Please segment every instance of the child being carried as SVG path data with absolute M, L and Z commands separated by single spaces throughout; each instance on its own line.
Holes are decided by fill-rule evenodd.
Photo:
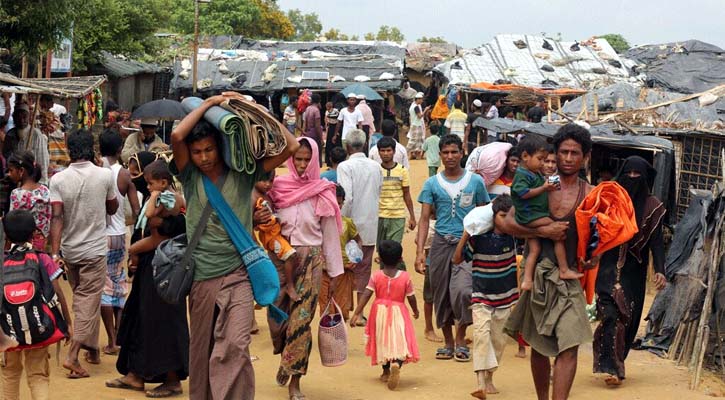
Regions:
M 538 135 L 530 134 L 523 139 L 517 147 L 520 152 L 520 164 L 516 171 L 511 189 L 511 195 L 515 209 L 515 219 L 518 224 L 532 228 L 536 228 L 550 224 L 554 222 L 549 215 L 548 197 L 547 193 L 559 189 L 559 184 L 553 182 L 542 175 L 541 171 L 548 153 L 546 141 Z M 541 244 L 539 238 L 527 238 L 528 254 L 525 259 L 524 272 L 524 278 L 521 284 L 521 290 L 532 290 L 534 271 L 541 250 Z M 583 274 L 570 269 L 567 262 L 565 245 L 564 241 L 555 241 L 554 248 L 560 278 L 565 280 L 582 278 Z
M 143 175 L 148 185 L 148 188 L 151 194 L 141 210 L 137 223 L 134 228 L 144 231 L 149 220 L 155 217 L 165 218 L 166 217 L 179 215 L 185 207 L 185 201 L 182 195 L 174 190 L 173 178 L 167 164 L 164 160 L 159 159 L 146 166 L 143 171 Z M 154 250 L 165 238 L 159 234 L 156 228 L 151 227 L 151 235 L 137 241 L 129 249 L 129 266 L 137 266 L 139 254 Z

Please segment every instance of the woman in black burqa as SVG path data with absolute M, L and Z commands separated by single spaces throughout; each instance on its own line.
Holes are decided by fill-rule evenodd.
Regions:
M 639 230 L 632 239 L 622 245 L 608 251 L 602 255 L 596 282 L 597 312 L 600 322 L 594 334 L 594 373 L 608 374 L 604 381 L 609 385 L 620 385 L 625 376 L 624 363 L 637 333 L 642 313 L 646 288 L 647 271 L 651 252 L 655 272 L 654 281 L 655 287 L 659 290 L 665 286 L 664 265 L 665 258 L 662 231 L 662 222 L 666 211 L 661 201 L 651 194 L 656 171 L 644 158 L 633 156 L 626 159 L 615 179 L 628 193 L 632 201 Z
M 186 303 L 173 305 L 165 302 L 158 296 L 153 280 L 152 268 L 151 264 L 155 251 L 140 254 L 130 293 L 123 311 L 117 339 L 117 343 L 121 348 L 116 365 L 117 371 L 124 376 L 105 383 L 107 387 L 143 391 L 145 383 L 162 383 L 155 388 L 146 392 L 148 397 L 156 398 L 173 396 L 181 393 L 181 381 L 188 377 L 189 342 Z M 142 173 L 143 169 L 157 158 L 155 154 L 148 152 L 141 152 L 131 157 L 129 165 L 136 188 L 144 196 L 142 205 L 150 195 L 147 185 Z M 160 223 L 158 230 L 159 234 L 168 238 L 173 237 L 185 232 L 185 217 L 181 214 L 158 221 L 150 220 L 143 235 L 149 235 L 151 225 Z M 132 243 L 142 238 L 142 232 L 136 230 L 131 238 Z

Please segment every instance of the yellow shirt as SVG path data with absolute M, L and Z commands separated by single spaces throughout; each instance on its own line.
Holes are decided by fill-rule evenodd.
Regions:
M 409 172 L 402 165 L 396 164 L 393 168 L 388 170 L 381 166 L 381 170 L 383 178 L 383 182 L 379 202 L 379 218 L 406 218 L 406 207 L 404 201 L 403 188 L 409 187 Z
M 352 219 L 348 217 L 342 217 L 342 223 L 343 229 L 340 238 L 342 252 L 343 264 L 346 267 L 350 262 L 345 251 L 345 246 L 349 241 L 353 240 L 358 234 L 357 229 Z

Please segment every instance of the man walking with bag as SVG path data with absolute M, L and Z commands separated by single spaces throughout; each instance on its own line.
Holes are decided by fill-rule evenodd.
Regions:
M 251 194 L 254 184 L 292 155 L 299 146 L 293 136 L 280 124 L 279 129 L 286 135 L 287 147 L 281 154 L 261 160 L 253 174 L 229 170 L 223 162 L 220 131 L 203 119 L 206 110 L 229 99 L 224 96 L 215 96 L 206 100 L 183 119 L 172 134 L 174 160 L 171 166 L 182 184 L 188 207 L 186 217 L 187 235 L 191 235 L 201 223 L 203 230 L 198 243 L 192 254 L 195 266 L 194 281 L 189 295 L 190 335 L 190 399 L 253 399 L 255 391 L 254 374 L 249 353 L 250 334 L 253 318 L 253 292 L 247 268 L 227 231 L 223 220 L 238 219 L 248 233 L 252 231 L 252 213 Z M 203 182 L 206 178 L 220 188 L 221 202 L 227 202 L 231 215 L 218 215 L 217 210 L 212 210 L 205 227 L 201 220 L 208 198 Z

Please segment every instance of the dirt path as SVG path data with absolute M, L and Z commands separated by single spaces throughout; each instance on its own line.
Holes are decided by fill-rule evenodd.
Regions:
M 373 367 L 364 353 L 362 327 L 350 330 L 349 359 L 346 365 L 335 368 L 322 367 L 317 350 L 316 330 L 308 375 L 302 380 L 302 388 L 310 400 L 344 399 L 356 400 L 361 399 L 388 400 L 405 398 L 428 399 L 470 399 L 469 392 L 474 389 L 475 381 L 471 363 L 460 363 L 453 361 L 439 361 L 434 359 L 436 345 L 423 339 L 423 315 L 415 323 L 422 359 L 420 363 L 403 366 L 399 391 L 391 392 L 376 379 L 380 373 L 379 367 Z M 688 391 L 689 376 L 686 368 L 676 367 L 671 361 L 660 359 L 646 352 L 632 351 L 627 361 L 627 378 L 624 385 L 614 390 L 606 388 L 601 380 L 592 375 L 592 345 L 585 345 L 580 349 L 578 369 L 570 399 L 651 399 L 655 400 L 674 399 L 704 399 L 725 394 L 725 386 L 718 378 L 708 374 L 699 392 Z M 101 366 L 84 365 L 90 372 L 92 378 L 77 380 L 65 380 L 65 371 L 57 364 L 54 346 L 51 350 L 51 399 L 141 399 L 146 397 L 141 393 L 106 388 L 103 382 L 118 376 L 115 370 L 115 356 L 103 356 Z M 256 311 L 261 333 L 253 337 L 252 354 L 260 357 L 255 363 L 257 399 L 287 399 L 286 388 L 278 387 L 274 381 L 279 359 L 271 354 L 271 346 L 264 311 Z M 512 340 L 506 349 L 503 364 L 495 375 L 495 382 L 501 393 L 490 397 L 495 400 L 522 399 L 534 399 L 535 395 L 528 360 L 515 358 L 516 344 Z M 412 161 L 412 194 L 417 195 L 427 174 L 426 161 Z M 415 254 L 412 234 L 407 232 L 404 240 L 405 260 L 408 265 L 413 266 Z M 422 313 L 422 276 L 413 273 L 419 307 Z M 22 399 L 30 399 L 29 394 L 23 380 Z M 188 382 L 184 382 L 184 389 L 187 394 Z M 61 358 L 67 349 L 62 348 Z

